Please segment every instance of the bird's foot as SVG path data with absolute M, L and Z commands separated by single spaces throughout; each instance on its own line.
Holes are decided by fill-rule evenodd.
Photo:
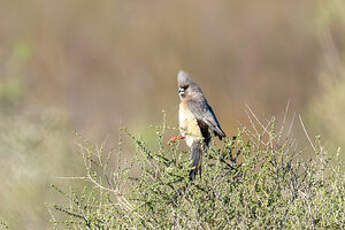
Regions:
M 174 136 L 171 138 L 170 139 L 167 144 L 170 145 L 176 143 L 176 141 L 180 139 L 181 140 L 185 139 L 185 137 L 183 136 Z

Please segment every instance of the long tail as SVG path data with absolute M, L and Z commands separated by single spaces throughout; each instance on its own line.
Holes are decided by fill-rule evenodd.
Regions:
M 193 144 L 191 148 L 192 154 L 191 153 L 191 158 L 192 164 L 191 162 L 191 167 L 193 167 L 193 169 L 191 169 L 189 174 L 189 178 L 191 181 L 194 180 L 198 172 L 200 173 L 200 177 L 201 175 L 201 163 L 202 149 L 201 144 L 199 141 L 194 143 Z

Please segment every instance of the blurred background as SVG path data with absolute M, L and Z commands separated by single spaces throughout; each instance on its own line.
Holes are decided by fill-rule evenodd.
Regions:
M 0 217 L 6 220 L 13 229 L 49 229 L 49 214 L 45 204 L 59 200 L 55 193 L 49 191 L 48 186 L 58 176 L 81 175 L 81 166 L 78 154 L 73 149 L 75 144 L 74 129 L 95 142 L 102 141 L 107 135 L 116 142 L 119 126 L 126 126 L 136 132 L 144 132 L 149 125 L 161 123 L 163 108 L 167 113 L 168 125 L 177 126 L 178 97 L 176 91 L 176 75 L 179 69 L 188 70 L 203 89 L 225 131 L 230 135 L 235 134 L 240 123 L 247 123 L 244 104 L 249 104 L 260 118 L 269 118 L 282 113 L 290 101 L 290 113 L 301 114 L 309 131 L 314 135 L 321 134 L 324 141 L 332 150 L 345 144 L 345 68 L 345 2 L 341 0 L 294 0 L 286 1 L 266 0 L 258 2 L 247 0 L 187 1 L 81 0 L 62 0 L 58 1 L 36 0 L 5 0 L 0 3 L 0 207 Z

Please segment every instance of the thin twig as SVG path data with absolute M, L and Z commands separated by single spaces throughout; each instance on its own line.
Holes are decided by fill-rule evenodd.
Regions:
M 65 177 L 61 176 L 63 177 L 55 177 L 58 179 L 62 179 L 77 180 L 84 180 L 89 178 L 87 177 Z
M 300 114 L 299 115 L 299 119 L 302 127 L 305 133 L 308 140 L 312 147 L 314 151 L 315 153 L 316 151 L 316 149 L 313 143 L 312 142 L 310 137 L 306 129 Z
M 248 106 L 250 105 L 246 104 L 246 107 L 251 114 L 262 128 L 269 136 L 269 132 L 268 131 L 262 123 L 257 117 L 250 107 Z

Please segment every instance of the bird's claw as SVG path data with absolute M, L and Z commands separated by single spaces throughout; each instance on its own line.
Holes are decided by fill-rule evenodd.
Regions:
M 174 143 L 176 143 L 176 141 L 180 139 L 181 140 L 185 139 L 185 137 L 183 136 L 174 136 L 171 138 L 170 139 L 167 144 L 170 145 Z

